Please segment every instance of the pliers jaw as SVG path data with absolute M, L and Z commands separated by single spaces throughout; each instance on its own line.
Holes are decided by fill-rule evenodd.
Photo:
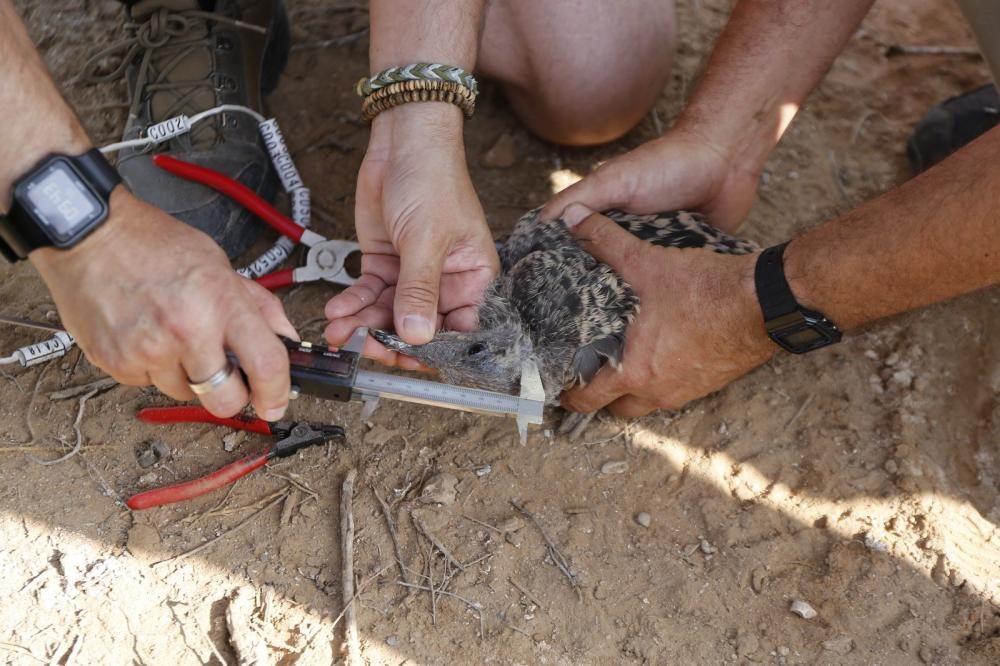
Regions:
M 317 425 L 293 422 L 277 422 L 272 425 L 272 433 L 280 438 L 273 446 L 269 452 L 269 457 L 287 457 L 307 447 L 325 443 L 331 440 L 345 437 L 345 432 L 342 427 L 334 425 Z

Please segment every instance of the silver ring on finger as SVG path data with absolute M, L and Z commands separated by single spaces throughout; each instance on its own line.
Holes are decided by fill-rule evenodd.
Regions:
M 233 373 L 235 369 L 234 364 L 227 359 L 226 366 L 213 374 L 206 380 L 199 382 L 193 382 L 188 378 L 190 390 L 197 395 L 204 395 L 210 393 L 226 382 Z

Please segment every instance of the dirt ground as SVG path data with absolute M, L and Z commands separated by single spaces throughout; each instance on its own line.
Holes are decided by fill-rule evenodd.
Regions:
M 362 424 L 358 406 L 299 399 L 294 417 L 341 422 L 349 431 L 346 445 L 305 451 L 210 498 L 133 514 L 121 500 L 141 488 L 194 477 L 261 446 L 259 435 L 238 438 L 234 452 L 224 450 L 225 429 L 211 426 L 149 427 L 134 420 L 136 408 L 170 402 L 150 389 L 118 387 L 91 397 L 84 406 L 81 455 L 43 467 L 73 441 L 79 399 L 51 400 L 52 391 L 93 382 L 102 375 L 75 351 L 59 363 L 0 372 L 0 660 L 6 663 L 195 664 L 255 663 L 324 664 L 341 658 L 340 486 L 349 468 L 359 470 L 354 504 L 358 623 L 365 658 L 372 664 L 580 664 L 645 663 L 996 664 L 1000 660 L 1000 294 L 996 289 L 884 323 L 831 349 L 802 358 L 785 356 L 682 412 L 595 423 L 576 444 L 537 431 L 520 447 L 512 422 L 391 403 Z M 907 178 L 903 147 L 909 129 L 931 104 L 988 80 L 981 61 L 964 55 L 885 55 L 889 44 L 973 46 L 956 8 L 945 0 L 882 0 L 872 12 L 772 158 L 745 235 L 764 244 L 779 241 L 883 192 Z M 329 236 L 352 238 L 353 180 L 368 138 L 350 85 L 366 72 L 367 37 L 328 47 L 317 42 L 364 29 L 368 19 L 363 4 L 289 0 L 296 49 L 272 105 L 318 206 L 316 227 Z M 680 48 L 675 75 L 650 117 L 622 141 L 594 150 L 561 150 L 529 136 L 489 84 L 466 134 L 473 177 L 498 235 L 526 210 L 545 201 L 556 182 L 653 137 L 675 115 L 729 9 L 727 0 L 680 2 Z M 74 84 L 81 63 L 118 20 L 114 1 L 20 0 L 19 6 L 56 77 L 99 143 L 113 140 L 123 123 L 123 87 Z M 0 312 L 35 318 L 55 315 L 45 288 L 31 266 L 0 267 Z M 284 293 L 286 308 L 307 339 L 319 340 L 328 287 L 311 285 Z M 408 580 L 442 593 L 403 587 L 387 525 L 373 491 L 388 502 Z M 1 327 L 0 352 L 39 339 L 34 331 Z M 136 455 L 157 438 L 169 445 L 167 457 L 142 469 Z M 542 529 L 577 579 L 577 589 L 556 565 Z M 817 615 L 807 620 L 789 611 L 794 599 L 810 603 Z

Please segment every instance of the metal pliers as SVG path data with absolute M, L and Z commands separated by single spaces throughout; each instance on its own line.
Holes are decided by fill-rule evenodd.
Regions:
M 344 263 L 349 254 L 361 251 L 358 243 L 350 241 L 332 240 L 299 225 L 279 211 L 240 182 L 212 169 L 177 159 L 165 154 L 153 155 L 153 162 L 159 167 L 175 175 L 206 186 L 219 192 L 236 201 L 277 231 L 297 243 L 301 243 L 309 248 L 305 265 L 298 268 L 281 270 L 256 279 L 258 283 L 271 290 L 286 287 L 298 283 L 321 280 L 345 286 L 353 285 L 356 279 L 347 272 Z
M 232 418 L 216 417 L 203 408 L 192 406 L 144 408 L 136 416 L 146 423 L 211 423 L 275 437 L 277 441 L 264 452 L 248 456 L 197 479 L 178 483 L 149 490 L 134 495 L 127 500 L 128 507 L 134 510 L 141 510 L 178 502 L 208 494 L 238 480 L 263 466 L 273 459 L 292 455 L 302 449 L 343 437 L 345 433 L 342 427 L 334 425 L 322 425 L 288 421 L 271 423 L 258 418 L 239 416 Z

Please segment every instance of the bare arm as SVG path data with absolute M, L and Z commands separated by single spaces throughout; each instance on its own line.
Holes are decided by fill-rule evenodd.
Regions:
M 849 331 L 880 318 L 904 312 L 1000 283 L 1000 223 L 996 214 L 1000 197 L 1000 130 L 994 129 L 930 170 L 836 220 L 818 226 L 792 242 L 786 250 L 785 263 L 789 283 L 799 300 L 820 310 Z
M 364 255 L 359 283 L 332 299 L 325 310 L 332 322 L 325 334 L 332 343 L 343 343 L 357 325 L 385 328 L 391 324 L 410 343 L 427 342 L 439 325 L 458 329 L 475 327 L 475 305 L 499 266 L 489 229 L 468 173 L 462 137 L 464 119 L 460 110 L 449 103 L 408 103 L 380 114 L 373 121 L 368 149 L 357 180 L 356 227 Z M 474 69 L 485 0 L 424 0 L 408 2 L 373 0 L 371 4 L 371 72 L 417 62 L 434 62 Z M 396 356 L 371 339 L 366 353 L 385 363 L 396 362 Z
M 733 231 L 749 213 L 764 163 L 806 97 L 819 82 L 871 6 L 874 0 L 743 0 L 737 4 L 684 111 L 677 118 L 672 129 L 662 137 L 606 163 L 591 175 L 553 198 L 542 213 L 548 217 L 558 217 L 570 203 L 580 202 L 595 210 L 618 208 L 642 214 L 677 209 L 696 209 L 705 212 L 716 226 Z
M 276 298 L 233 272 L 224 254 L 205 236 L 134 197 L 122 186 L 111 195 L 108 221 L 70 250 L 37 249 L 29 256 L 51 292 L 63 321 L 92 362 L 122 382 L 136 385 L 155 384 L 165 393 L 179 400 L 193 399 L 187 380 L 202 381 L 226 365 L 226 347 L 237 353 L 253 387 L 253 403 L 263 417 L 274 421 L 283 415 L 288 401 L 289 381 L 286 352 L 274 332 L 296 336 Z M 62 99 L 9 0 L 0 0 L 0 210 L 6 211 L 11 201 L 13 182 L 49 153 L 82 154 L 92 145 L 70 107 Z M 249 393 L 236 375 L 202 399 L 207 408 L 220 415 L 231 416 L 246 404 Z

